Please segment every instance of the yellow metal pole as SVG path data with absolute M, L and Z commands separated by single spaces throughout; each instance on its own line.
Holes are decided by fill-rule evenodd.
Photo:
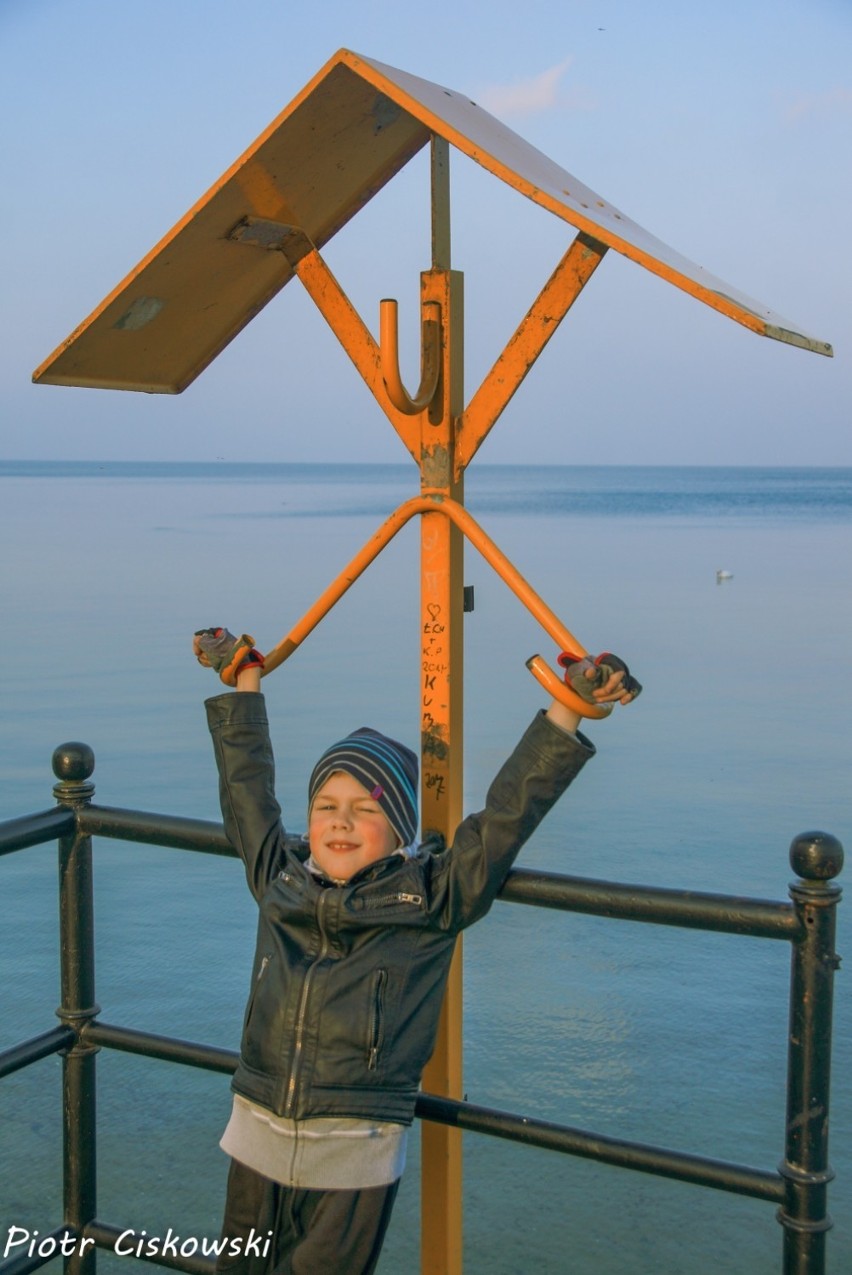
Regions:
M 451 520 L 437 512 L 424 514 L 421 520 L 421 791 L 422 829 L 439 831 L 450 842 L 462 816 L 463 744 L 463 535 Z M 433 406 L 421 413 L 421 487 L 463 503 L 463 474 L 455 474 L 455 425 L 463 409 L 463 276 L 450 270 L 449 157 L 446 141 L 432 138 L 432 271 L 421 275 L 421 299 L 425 313 L 429 302 L 439 302 L 442 320 L 441 369 Z M 462 1275 L 462 1148 L 460 1131 L 424 1121 L 422 1128 L 421 1181 L 421 1270 L 424 1275 Z M 433 1094 L 462 1097 L 462 945 L 459 939 L 448 983 L 436 1048 L 424 1075 L 424 1088 Z
M 458 527 L 439 510 L 424 513 L 421 520 L 421 689 L 422 829 L 437 830 L 450 842 L 462 815 L 463 746 L 463 537 Z M 460 1131 L 424 1121 L 422 1132 L 422 1272 L 426 1275 L 460 1275 L 462 1268 L 462 1164 Z M 444 408 L 439 421 L 431 422 L 428 410 L 422 414 L 421 473 L 424 486 L 462 502 L 463 478 L 453 479 L 454 419 L 461 401 L 461 276 L 448 270 L 423 275 L 424 294 L 442 301 Z M 438 1044 L 424 1075 L 424 1088 L 430 1093 L 455 1097 L 462 1096 L 462 954 L 459 940 L 445 998 Z

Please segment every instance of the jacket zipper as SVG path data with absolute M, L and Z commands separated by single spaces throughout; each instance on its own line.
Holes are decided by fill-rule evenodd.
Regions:
M 402 892 L 399 892 L 364 900 L 364 907 L 367 908 L 390 906 L 401 903 L 416 905 L 418 906 L 422 904 L 422 895 Z
M 368 1043 L 368 1070 L 375 1070 L 377 1065 L 378 1057 L 383 1038 L 384 995 L 388 976 L 386 969 L 379 969 L 376 974 L 372 1005 Z
M 328 948 L 328 939 L 322 923 L 322 914 L 329 891 L 323 891 L 320 895 L 317 907 L 317 922 L 321 938 L 320 951 L 306 973 L 301 994 L 295 1030 L 295 1040 L 293 1054 L 293 1061 L 289 1078 L 285 1103 L 284 1115 L 290 1118 L 295 1100 L 298 1074 L 301 1065 L 304 1042 L 304 1031 L 309 995 L 314 975 L 319 964 L 325 958 Z

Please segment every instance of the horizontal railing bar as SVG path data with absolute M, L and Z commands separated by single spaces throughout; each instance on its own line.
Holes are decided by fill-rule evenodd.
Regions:
M 27 815 L 0 823 L 0 856 L 35 845 L 44 843 L 73 832 L 75 825 L 74 812 L 66 807 L 57 806 L 42 812 Z
M 754 937 L 793 940 L 801 938 L 801 926 L 793 906 L 787 903 L 717 894 L 632 885 L 515 868 L 509 875 L 498 897 L 504 901 L 636 921 L 741 934 Z
M 125 1257 L 131 1256 L 147 1263 L 187 1272 L 191 1275 L 213 1275 L 217 1266 L 213 1257 L 179 1256 L 172 1257 L 169 1253 L 155 1255 L 145 1254 L 144 1247 L 152 1238 L 131 1228 L 121 1228 L 95 1219 L 86 1225 L 83 1232 L 84 1236 L 94 1240 L 97 1247 L 115 1253 L 117 1241 L 121 1240 L 121 1251 L 116 1255 Z M 131 1254 L 125 1251 L 141 1241 L 142 1251 L 137 1256 L 135 1249 Z M 165 1243 L 169 1238 L 167 1234 L 156 1237 Z M 181 1237 L 187 1241 L 190 1236 Z M 182 1240 L 176 1240 L 178 1246 Z M 6 1274 L 0 1270 L 0 1275 Z
M 784 1182 L 779 1174 L 644 1144 L 615 1139 L 581 1130 L 422 1093 L 417 1100 L 416 1113 L 420 1118 L 483 1134 L 711 1188 L 749 1196 L 782 1205 L 785 1198 Z
M 90 1021 L 81 1032 L 81 1038 L 89 1045 L 96 1045 L 145 1056 L 227 1074 L 233 1074 L 240 1056 L 234 1051 L 109 1024 L 96 1019 Z
M 797 940 L 802 929 L 794 907 L 788 903 L 728 895 L 642 886 L 515 868 L 509 875 L 499 895 L 502 901 L 630 920 L 767 938 Z M 91 805 L 77 809 L 76 822 L 79 833 L 208 853 L 228 857 L 237 857 L 220 823 L 132 810 Z M 74 827 L 75 812 L 57 809 L 0 824 L 0 854 L 63 835 Z
M 78 829 L 86 835 L 107 837 L 231 857 L 238 857 L 226 837 L 221 823 L 196 819 L 94 805 L 81 807 L 78 813 Z
M 652 923 L 741 934 L 756 937 L 794 940 L 800 936 L 800 925 L 793 905 L 771 900 L 625 884 L 515 868 L 510 874 L 499 896 L 504 901 Z M 80 808 L 77 816 L 80 833 L 236 857 L 220 823 L 93 805 Z
M 73 1030 L 64 1026 L 57 1026 L 47 1032 L 23 1042 L 0 1053 L 0 1078 L 11 1074 L 33 1063 L 58 1052 L 63 1049 L 72 1047 L 76 1038 Z
M 37 1252 L 30 1256 L 25 1252 L 0 1262 L 0 1275 L 26 1275 L 40 1268 L 56 1258 L 59 1254 L 55 1252 L 40 1257 Z M 43 1245 L 45 1241 L 52 1239 L 60 1242 L 66 1237 L 75 1239 L 77 1235 L 75 1229 L 63 1224 L 51 1231 L 38 1235 L 37 1247 Z
M 416 1115 L 421 1118 L 507 1139 L 689 1182 L 748 1195 L 783 1204 L 784 1190 L 781 1178 L 777 1175 L 746 1167 L 655 1147 L 613 1139 L 565 1126 L 536 1120 L 422 1093 L 417 1100 Z M 236 1052 L 107 1024 L 94 1020 L 84 1029 L 83 1036 L 87 1044 L 96 1044 L 142 1055 L 225 1073 L 233 1073 L 239 1059 Z

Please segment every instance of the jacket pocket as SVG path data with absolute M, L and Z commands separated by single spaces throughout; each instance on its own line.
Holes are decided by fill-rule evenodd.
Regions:
M 380 969 L 375 972 L 373 980 L 370 1008 L 369 1028 L 367 1046 L 367 1062 L 368 1070 L 376 1070 L 384 1036 L 384 1004 L 388 975 L 387 970 Z
M 264 954 L 259 965 L 258 972 L 254 979 L 246 1008 L 243 1029 L 243 1036 L 246 1042 L 260 988 L 272 959 L 272 954 Z

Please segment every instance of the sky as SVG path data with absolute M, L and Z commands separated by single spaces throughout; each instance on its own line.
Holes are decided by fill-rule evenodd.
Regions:
M 435 0 L 427 7 L 383 0 L 315 0 L 310 6 L 264 0 L 243 6 L 210 0 L 0 0 L 2 183 L 0 187 L 0 458 L 400 462 L 407 453 L 296 279 L 290 283 L 181 396 L 33 386 L 31 372 L 95 307 L 342 46 L 466 94 L 642 226 L 725 281 L 835 347 L 833 360 L 758 337 L 612 251 L 607 257 L 487 439 L 476 460 L 489 463 L 800 465 L 852 465 L 852 249 L 852 3 L 848 0 L 721 0 L 705 5 L 627 0 Z M 453 264 L 465 277 L 465 382 L 468 401 L 574 235 L 572 228 L 452 152 Z M 428 170 L 425 153 L 417 157 L 323 250 L 329 264 L 376 336 L 380 297 L 399 297 L 404 377 L 417 384 L 417 279 L 430 263 Z

